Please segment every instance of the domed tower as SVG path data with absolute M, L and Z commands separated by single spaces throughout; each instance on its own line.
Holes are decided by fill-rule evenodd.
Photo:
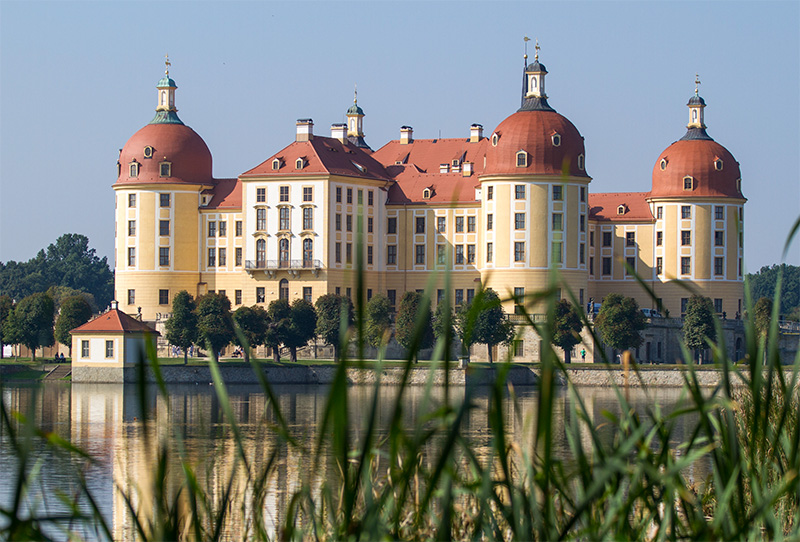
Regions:
M 746 200 L 742 194 L 740 166 L 731 153 L 707 134 L 704 119 L 705 101 L 700 97 L 696 86 L 694 95 L 688 101 L 689 117 L 686 134 L 662 152 L 654 165 L 652 176 L 652 188 L 648 199 L 656 224 L 655 258 L 657 279 L 664 283 L 674 279 L 691 280 L 701 294 L 714 300 L 717 311 L 731 317 L 742 311 L 743 277 L 742 263 L 743 251 L 743 206 Z M 689 293 L 673 284 L 662 284 L 658 293 L 673 316 L 684 313 Z
M 585 292 L 587 285 L 587 242 L 588 186 L 591 179 L 586 172 L 584 143 L 583 138 L 573 124 L 549 105 L 545 91 L 546 67 L 538 61 L 538 46 L 534 63 L 524 65 L 522 103 L 519 110 L 501 122 L 491 135 L 486 154 L 485 168 L 480 176 L 484 239 L 482 281 L 503 295 L 507 293 L 526 294 L 542 290 L 547 286 L 549 268 L 558 268 L 561 277 L 577 297 Z M 527 307 L 535 312 L 542 308 Z
M 363 119 L 365 115 L 363 109 L 357 104 L 357 88 L 354 92 L 354 101 L 352 106 L 347 111 L 347 116 L 348 120 L 347 127 L 347 138 L 351 143 L 357 147 L 369 150 L 371 149 L 364 139 L 363 124 Z
M 203 204 L 201 192 L 213 187 L 211 153 L 202 138 L 179 119 L 175 103 L 176 84 L 169 76 L 169 61 L 164 75 L 157 85 L 157 108 L 153 120 L 134 134 L 120 151 L 117 167 L 117 179 L 113 186 L 116 202 L 115 293 L 121 309 L 128 313 L 141 312 L 143 320 L 156 320 L 159 313 L 170 313 L 173 294 L 183 289 L 195 296 L 200 280 L 198 264 L 199 228 L 199 207 Z

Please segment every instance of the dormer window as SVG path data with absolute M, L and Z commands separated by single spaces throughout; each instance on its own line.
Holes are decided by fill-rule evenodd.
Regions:
M 451 163 L 451 164 L 454 168 L 460 166 L 460 162 L 459 159 L 453 159 Z
M 432 190 L 429 188 L 425 188 L 423 191 L 422 195 L 423 199 L 430 199 L 432 194 Z
M 440 173 L 448 173 L 449 171 L 449 164 L 445 163 L 441 163 L 443 164 L 440 164 Z
M 281 160 L 277 158 L 274 158 L 272 162 L 272 170 L 276 170 L 280 169 L 281 165 Z
M 140 164 L 135 160 L 134 161 L 130 163 L 129 170 L 129 176 L 133 178 L 138 177 L 139 173 Z
M 118 160 L 117 162 L 117 176 L 119 177 L 121 174 L 121 164 Z
M 519 150 L 516 154 L 516 166 L 519 167 L 527 167 L 527 161 L 528 155 L 526 154 L 528 153 L 523 150 Z
M 164 161 L 159 164 L 159 173 L 160 177 L 171 177 L 171 162 Z
M 683 180 L 683 189 L 686 190 L 693 190 L 694 188 L 693 178 L 690 176 L 685 176 Z
M 296 160 L 296 169 L 303 169 L 306 164 L 304 158 L 301 157 Z
M 664 158 L 662 158 L 660 162 L 660 169 L 663 171 L 665 171 L 667 167 L 668 161 Z
M 579 154 L 577 161 L 578 169 L 580 170 L 584 170 L 585 168 L 585 158 L 583 154 L 581 154 L 580 156 Z
M 491 141 L 493 147 L 496 147 L 498 143 L 499 139 L 499 135 L 496 133 L 495 132 L 492 136 Z
M 714 166 L 715 170 L 720 171 L 723 169 L 723 162 L 721 159 L 717 158 L 714 162 Z
M 561 138 L 560 134 L 556 133 L 552 135 L 552 142 L 553 146 L 558 147 L 561 145 Z
M 144 158 L 149 159 L 153 157 L 154 152 L 154 148 L 151 146 L 146 146 L 143 152 Z
M 366 168 L 362 165 L 353 161 L 350 162 L 358 169 L 361 174 L 366 173 Z
M 620 215 L 624 215 L 627 211 L 627 206 L 624 204 L 622 204 L 617 207 L 617 214 Z
M 737 179 L 736 182 L 737 190 L 740 194 L 741 192 L 741 179 Z

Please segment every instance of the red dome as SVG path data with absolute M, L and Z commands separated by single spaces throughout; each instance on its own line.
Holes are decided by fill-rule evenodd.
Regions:
M 210 183 L 212 179 L 212 159 L 211 154 L 205 142 L 194 130 L 182 124 L 148 124 L 133 135 L 122 150 L 119 160 L 120 171 L 116 184 L 151 183 L 169 183 L 182 182 L 200 184 Z M 166 177 L 160 175 L 161 171 L 160 162 L 171 162 L 170 176 Z M 130 165 L 135 160 L 139 165 L 138 177 L 130 177 Z M 151 153 L 149 158 L 145 153 Z
M 501 174 L 508 175 L 568 175 L 588 177 L 585 168 L 585 160 L 581 158 L 584 169 L 579 169 L 579 156 L 585 156 L 584 143 L 583 138 L 573 124 L 563 116 L 553 110 L 534 110 L 532 111 L 518 111 L 507 118 L 498 126 L 492 136 L 492 144 L 497 134 L 497 144 L 488 146 L 484 174 L 489 175 Z M 520 150 L 526 152 L 527 165 L 519 167 L 517 154 Z
M 739 164 L 728 150 L 721 145 L 710 139 L 683 139 L 674 143 L 661 153 L 653 168 L 651 197 L 723 197 L 744 198 L 737 183 L 741 176 Z M 691 189 L 684 189 L 686 177 L 691 177 Z

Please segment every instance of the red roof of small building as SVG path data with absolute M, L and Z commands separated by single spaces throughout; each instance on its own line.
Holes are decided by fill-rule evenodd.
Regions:
M 319 136 L 315 136 L 310 141 L 300 142 L 295 141 L 257 166 L 243 173 L 239 177 L 262 176 L 279 176 L 294 175 L 327 174 L 355 177 L 385 181 L 392 180 L 382 165 L 369 153 L 347 141 L 343 143 L 337 139 Z M 279 169 L 273 169 L 272 161 L 276 158 L 280 160 L 281 164 Z M 298 159 L 303 159 L 303 168 L 297 168 L 296 164 Z
M 650 194 L 646 192 L 628 192 L 626 193 L 590 193 L 588 201 L 589 205 L 589 219 L 604 222 L 653 222 L 654 218 L 646 199 Z M 619 214 L 619 206 L 623 206 L 623 213 Z
M 241 209 L 242 205 L 242 190 L 241 184 L 238 179 L 216 179 L 214 188 L 203 193 L 212 194 L 212 199 L 205 208 L 218 209 Z
M 151 333 L 161 335 L 144 323 L 136 319 L 131 317 L 118 309 L 111 309 L 96 318 L 72 330 L 72 334 L 79 333 L 83 334 L 100 333 Z

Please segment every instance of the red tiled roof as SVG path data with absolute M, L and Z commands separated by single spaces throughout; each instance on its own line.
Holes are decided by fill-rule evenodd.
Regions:
M 374 158 L 384 164 L 388 173 L 395 177 L 396 183 L 390 187 L 387 204 L 403 204 L 444 205 L 453 202 L 475 202 L 475 187 L 480 185 L 476 175 L 483 170 L 484 158 L 488 141 L 485 137 L 480 142 L 471 143 L 468 138 L 414 140 L 407 144 L 401 144 L 399 140 L 391 141 L 373 153 Z M 464 161 L 472 163 L 472 175 L 467 177 L 462 174 Z M 452 173 L 452 160 L 458 160 L 460 170 Z M 423 191 L 429 187 L 432 192 L 430 199 L 423 199 Z M 448 173 L 440 173 L 441 164 L 448 164 Z
M 236 209 L 241 209 L 242 205 L 242 196 L 241 183 L 236 179 L 216 179 L 214 189 L 203 192 L 214 195 L 206 208 L 221 209 L 233 208 Z
M 597 221 L 628 222 L 652 222 L 654 219 L 646 199 L 650 194 L 646 192 L 635 192 L 631 193 L 589 193 L 589 219 Z M 626 209 L 625 214 L 618 214 L 618 208 L 622 204 Z
M 117 309 L 110 309 L 110 310 L 87 323 L 72 330 L 70 333 L 143 333 L 151 333 L 159 335 L 159 333 L 142 322 L 131 317 Z
M 294 142 L 255 167 L 243 173 L 240 177 L 277 175 L 281 176 L 292 175 L 328 174 L 388 181 L 392 179 L 381 163 L 368 153 L 348 142 L 342 143 L 337 139 L 319 136 L 314 136 L 311 141 L 303 142 Z M 278 170 L 272 170 L 272 163 L 275 158 L 281 159 L 282 165 Z M 301 169 L 296 169 L 296 161 L 300 158 L 304 159 L 306 165 Z
M 743 198 L 736 181 L 741 178 L 739 164 L 727 149 L 713 140 L 679 140 L 671 145 L 661 153 L 653 168 L 651 197 L 722 197 Z M 685 176 L 693 176 L 693 190 L 684 190 L 684 180 Z M 714 165 L 716 160 L 722 160 L 722 170 L 717 170 Z M 665 169 L 661 169 L 661 160 L 665 159 Z

